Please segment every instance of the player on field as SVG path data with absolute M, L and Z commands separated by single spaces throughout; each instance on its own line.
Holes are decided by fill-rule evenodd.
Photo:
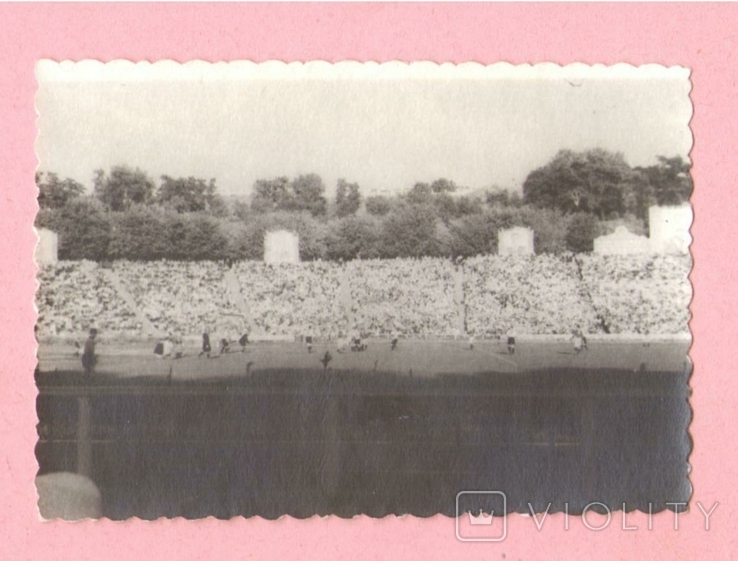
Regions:
M 352 337 L 351 344 L 351 350 L 355 352 L 362 352 L 367 349 L 367 345 L 362 342 L 361 334 L 357 330 Z
M 342 334 L 341 333 L 337 342 L 337 352 L 342 353 L 346 352 L 350 349 L 351 345 L 351 341 L 350 337 L 347 337 Z
M 184 355 L 182 344 L 182 339 L 179 335 L 173 338 L 171 352 L 173 358 L 176 359 L 182 358 Z
M 96 344 L 95 340 L 97 335 L 97 329 L 91 328 L 89 331 L 89 337 L 85 343 L 81 361 L 84 369 L 85 375 L 89 375 L 94 372 L 97 361 L 96 348 Z
M 208 358 L 210 358 L 211 347 L 209 335 L 207 332 L 203 332 L 202 337 L 202 349 L 198 356 L 198 358 L 204 354 Z
M 587 342 L 586 338 L 583 333 L 579 328 L 575 328 L 572 332 L 571 340 L 573 341 L 575 354 L 577 354 L 583 350 L 587 350 Z
M 586 337 L 581 329 L 580 330 L 580 336 L 582 340 L 583 350 L 588 350 L 587 338 Z
M 242 336 L 239 338 L 238 342 L 242 349 L 241 353 L 245 352 L 246 347 L 249 342 L 249 334 L 248 332 L 244 332 Z
M 331 362 L 332 358 L 332 356 L 329 351 L 326 351 L 323 357 L 320 361 L 322 365 L 323 363 L 324 371 L 327 371 L 329 363 Z
M 510 329 L 507 333 L 507 346 L 509 354 L 514 355 L 515 353 L 516 341 L 515 336 L 516 334 L 514 329 Z
M 230 343 L 227 338 L 222 338 L 220 344 L 220 349 L 219 354 L 223 354 L 228 353 L 228 352 L 230 348 Z
M 162 340 L 158 341 L 156 345 L 153 353 L 163 359 L 164 358 L 172 355 L 173 344 L 172 340 L 173 338 L 170 334 L 168 337 Z
M 312 326 L 310 326 L 305 336 L 305 341 L 307 348 L 309 354 L 312 354 L 313 348 L 313 331 Z

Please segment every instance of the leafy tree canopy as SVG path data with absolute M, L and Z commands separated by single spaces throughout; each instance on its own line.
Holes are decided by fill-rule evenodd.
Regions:
M 226 209 L 225 202 L 218 194 L 215 179 L 211 179 L 207 182 L 203 179 L 191 177 L 185 178 L 174 178 L 165 175 L 160 178 L 161 182 L 156 194 L 156 202 L 169 207 L 180 213 L 187 212 L 207 212 L 214 215 L 223 215 Z
M 326 240 L 327 258 L 334 260 L 349 260 L 359 258 L 369 259 L 381 257 L 381 224 L 378 219 L 371 216 L 357 216 L 353 215 L 338 220 L 332 221 L 329 227 L 329 232 Z
M 335 205 L 336 211 L 336 215 L 340 218 L 355 214 L 361 206 L 362 199 L 358 183 L 349 183 L 343 178 L 338 180 L 336 191 L 336 201 Z
M 112 230 L 109 216 L 100 202 L 90 197 L 77 197 L 60 209 L 52 222 L 52 227 L 59 235 L 59 257 L 63 259 L 76 260 L 80 259 L 103 260 L 108 258 L 108 246 L 110 241 Z
M 284 210 L 289 206 L 288 199 L 291 197 L 289 181 L 288 177 L 279 177 L 271 180 L 257 180 L 254 186 L 251 205 L 252 210 L 258 213 L 269 212 L 274 212 L 280 210 Z
M 381 195 L 377 195 L 373 196 L 367 197 L 365 205 L 366 206 L 366 210 L 370 215 L 382 217 L 388 214 L 392 208 L 392 200 L 388 197 Z
M 441 254 L 439 241 L 436 235 L 437 227 L 437 218 L 431 205 L 408 205 L 397 205 L 383 222 L 382 243 L 383 258 L 435 256 Z
M 680 156 L 670 158 L 659 156 L 657 165 L 637 169 L 644 176 L 656 203 L 660 205 L 677 205 L 689 201 L 693 188 L 693 183 L 690 174 L 691 164 L 684 161 Z
M 36 183 L 39 190 L 38 199 L 40 209 L 56 209 L 64 207 L 69 201 L 84 194 L 85 188 L 75 180 L 67 178 L 61 181 L 56 173 L 45 173 L 38 172 L 36 175 Z
M 583 212 L 590 212 L 603 219 L 613 214 L 622 215 L 625 210 L 624 196 L 626 189 L 634 183 L 635 173 L 625 161 L 622 154 L 615 154 L 599 149 L 594 149 L 579 153 L 568 150 L 561 150 L 551 162 L 529 174 L 523 185 L 524 202 L 543 208 L 556 208 L 566 213 Z
M 134 204 L 150 204 L 154 199 L 154 183 L 144 172 L 137 168 L 133 169 L 127 166 L 114 166 L 107 175 L 101 168 L 94 172 L 94 194 L 109 211 L 126 211 Z
M 594 239 L 597 235 L 597 222 L 594 216 L 591 214 L 581 212 L 573 215 L 567 229 L 566 236 L 566 241 L 568 249 L 576 253 L 583 252 L 591 252 L 593 249 L 593 243 Z
M 306 174 L 298 177 L 292 181 L 285 177 L 281 177 L 270 180 L 259 180 L 255 183 L 252 199 L 252 210 L 259 212 L 268 212 L 283 211 L 294 212 L 309 211 L 313 217 L 324 216 L 327 212 L 327 200 L 324 195 L 325 187 L 321 178 L 316 174 Z

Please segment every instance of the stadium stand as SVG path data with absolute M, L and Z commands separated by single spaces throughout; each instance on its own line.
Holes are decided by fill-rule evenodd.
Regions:
M 36 298 L 39 313 L 37 321 L 38 333 L 44 336 L 74 337 L 85 333 L 93 324 L 107 330 L 133 335 L 137 334 L 140 330 L 134 311 L 127 307 L 114 288 L 106 279 L 98 264 L 90 261 L 66 261 L 41 267 L 38 274 L 39 287 Z
M 513 331 L 519 334 L 564 334 L 579 326 L 586 332 L 595 332 L 597 328 L 597 318 L 578 280 L 576 264 L 571 256 L 554 256 L 545 254 L 526 256 L 487 256 L 470 259 L 464 265 L 466 317 L 466 328 L 468 333 L 485 337 L 498 336 Z
M 270 264 L 247 260 L 234 265 L 235 274 L 240 282 L 243 297 L 247 303 L 257 330 L 267 335 L 278 336 L 302 336 L 310 333 L 315 337 L 335 339 L 348 328 L 347 322 L 339 296 L 342 274 L 340 266 L 336 263 L 317 261 L 294 264 Z
M 585 290 L 591 299 L 593 309 L 601 319 L 601 326 L 610 333 L 673 334 L 687 332 L 690 315 L 688 308 L 692 295 L 692 289 L 688 278 L 691 268 L 691 256 L 637 255 L 622 256 L 616 255 L 582 255 L 576 258 L 581 265 L 581 276 Z
M 658 335 L 688 333 L 691 259 L 689 255 L 541 255 L 521 256 L 479 256 L 458 265 L 444 259 L 355 260 L 344 264 L 318 261 L 289 264 L 269 264 L 253 261 L 235 263 L 230 271 L 226 264 L 214 262 L 116 262 L 103 272 L 103 265 L 86 261 L 42 265 L 39 274 L 40 287 L 37 295 L 39 337 L 77 337 L 94 325 L 103 334 L 143 335 L 141 322 L 135 317 L 145 317 L 159 332 L 181 337 L 196 337 L 206 330 L 235 340 L 244 327 L 268 337 L 300 337 L 308 335 L 323 339 L 336 339 L 359 331 L 363 336 L 444 337 L 460 335 L 460 330 L 479 338 L 499 336 L 512 331 L 518 334 L 566 334 L 577 328 L 587 333 Z M 234 302 L 233 275 L 240 286 L 241 301 Z M 122 286 L 130 297 L 123 298 L 113 284 Z M 131 310 L 131 298 L 139 310 Z M 110 282 L 111 273 L 118 281 Z
M 222 330 L 238 332 L 238 326 L 225 326 L 227 318 L 238 318 L 238 309 L 227 297 L 224 279 L 224 267 L 217 262 L 176 262 L 170 261 L 142 262 L 118 261 L 113 264 L 113 270 L 153 326 L 161 333 L 173 336 L 187 336 L 213 330 L 216 325 Z M 106 332 L 109 326 L 102 326 Z
M 346 267 L 350 285 L 352 306 L 351 313 L 353 329 L 368 335 L 385 336 L 397 331 L 408 337 L 451 336 L 457 324 L 457 313 L 454 303 L 454 266 L 449 260 L 423 258 L 422 259 L 360 260 L 349 262 Z

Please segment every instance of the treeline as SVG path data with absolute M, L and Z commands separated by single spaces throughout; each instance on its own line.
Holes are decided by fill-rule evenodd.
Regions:
M 659 158 L 658 164 L 647 168 L 631 168 L 621 156 L 598 149 L 580 153 L 562 151 L 548 164 L 531 172 L 524 183 L 522 196 L 495 189 L 475 194 L 462 194 L 454 182 L 443 178 L 431 183 L 417 183 L 409 191 L 393 196 L 363 196 L 359 184 L 338 180 L 331 201 L 326 197 L 326 187 L 319 175 L 309 174 L 292 179 L 285 177 L 256 181 L 250 200 L 222 198 L 213 179 L 161 177 L 158 185 L 142 170 L 121 166 L 95 171 L 93 193 L 87 194 L 80 183 L 49 173 L 37 173 L 39 211 L 36 224 L 58 232 L 60 259 L 199 260 L 262 259 L 264 234 L 271 229 L 289 229 L 299 234 L 301 256 L 303 260 L 412 257 L 461 257 L 497 252 L 498 230 L 522 225 L 534 229 L 536 252 L 591 251 L 593 238 L 624 223 L 636 233 L 647 233 L 648 207 L 654 204 L 671 205 L 688 201 L 692 188 L 688 164 L 678 158 Z

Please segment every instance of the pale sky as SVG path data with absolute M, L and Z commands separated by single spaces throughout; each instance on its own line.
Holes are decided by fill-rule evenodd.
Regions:
M 693 140 L 688 125 L 691 115 L 689 71 L 682 68 L 583 67 L 446 65 L 355 64 L 271 64 L 143 63 L 55 63 L 43 60 L 37 67 L 39 86 L 37 101 L 39 135 L 36 146 L 41 170 L 73 178 L 91 190 L 94 169 L 124 164 L 145 170 L 158 186 L 160 175 L 216 178 L 221 194 L 249 194 L 255 180 L 315 172 L 324 179 L 328 196 L 333 196 L 338 177 L 359 183 L 364 194 L 405 191 L 415 183 L 444 177 L 471 189 L 499 187 L 518 189 L 530 171 L 547 163 L 560 149 L 584 150 L 597 147 L 623 154 L 630 165 L 650 165 L 658 155 L 687 157 Z

